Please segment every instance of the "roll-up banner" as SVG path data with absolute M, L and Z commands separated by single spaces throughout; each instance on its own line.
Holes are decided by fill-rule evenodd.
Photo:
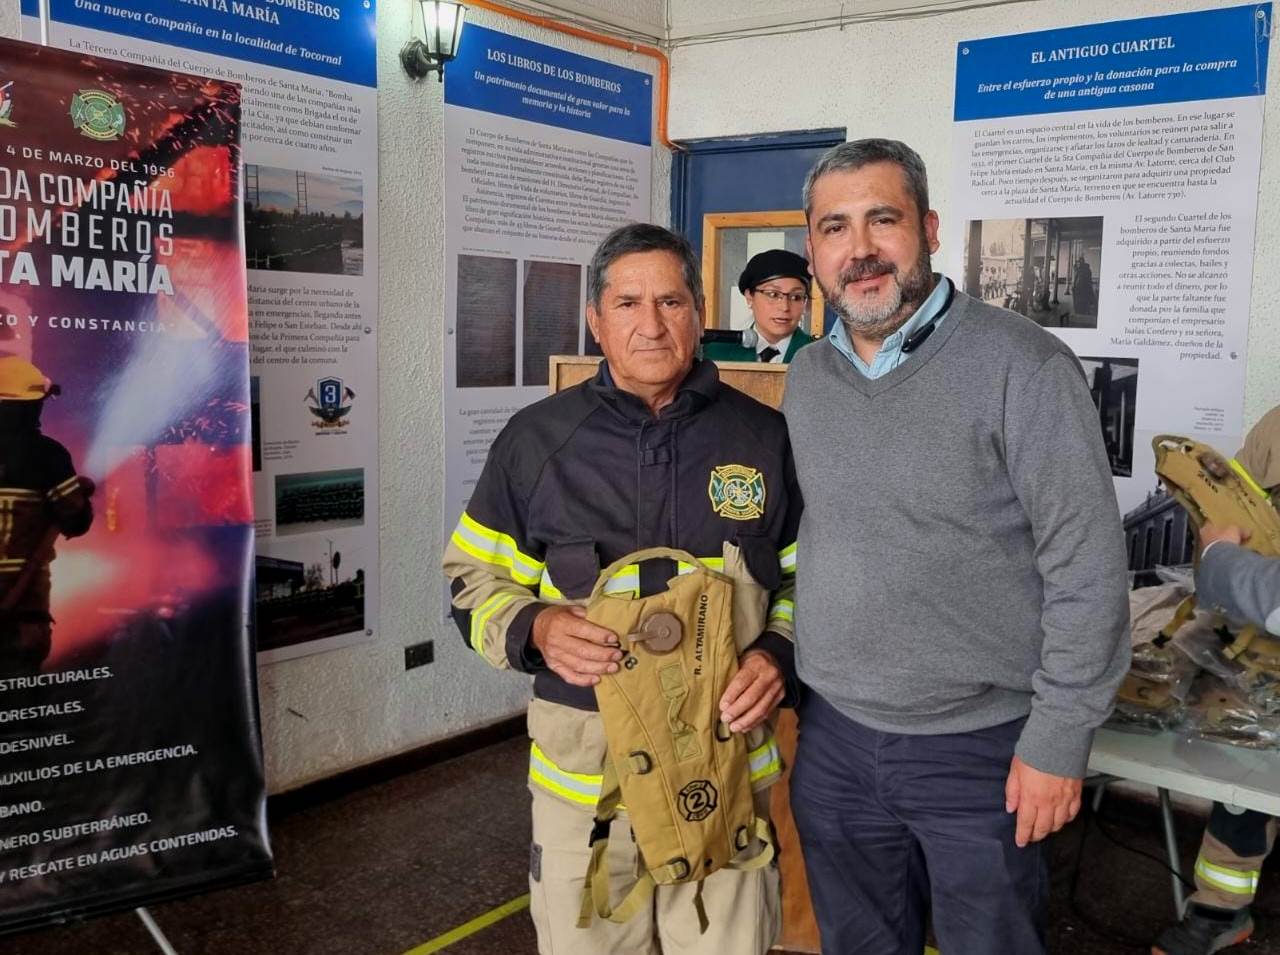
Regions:
M 247 304 L 239 154 L 240 87 L 233 83 L 0 40 L 0 931 L 13 931 L 267 875 L 271 870 L 249 622 L 253 552 Z

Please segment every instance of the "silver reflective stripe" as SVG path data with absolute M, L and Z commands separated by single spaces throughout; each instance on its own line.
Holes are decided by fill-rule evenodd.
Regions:
M 521 552 L 511 536 L 486 527 L 464 511 L 451 539 L 465 552 L 480 560 L 508 568 L 513 578 L 522 584 L 531 585 L 536 584 L 540 578 L 544 563 Z
M 781 770 L 781 764 L 780 753 L 774 739 L 770 737 L 759 747 L 748 754 L 749 764 L 749 776 L 751 781 L 755 782 Z
M 599 799 L 602 782 L 601 775 L 571 773 L 560 769 L 534 743 L 531 747 L 529 775 L 530 781 L 541 788 L 574 802 L 594 807 Z
M 796 569 L 796 543 L 792 543 L 787 547 L 779 551 L 779 559 L 781 569 L 784 575 L 790 575 L 795 573 Z
M 1197 859 L 1195 872 L 1200 878 L 1211 886 L 1232 894 L 1245 895 L 1252 895 L 1256 892 L 1260 874 L 1258 870 L 1236 870 L 1210 863 L 1202 856 Z

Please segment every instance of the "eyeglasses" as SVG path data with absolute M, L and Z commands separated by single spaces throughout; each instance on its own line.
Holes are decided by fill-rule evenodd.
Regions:
M 787 293 L 774 289 L 755 289 L 752 293 L 764 296 L 767 300 L 773 303 L 778 303 L 785 299 L 789 303 L 793 305 L 797 305 L 805 303 L 809 299 L 809 295 L 804 292 L 795 292 Z

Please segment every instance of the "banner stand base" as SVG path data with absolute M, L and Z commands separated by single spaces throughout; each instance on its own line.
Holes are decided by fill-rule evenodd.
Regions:
M 163 955 L 178 955 L 177 951 L 172 946 L 160 928 L 145 907 L 137 907 L 135 911 Z

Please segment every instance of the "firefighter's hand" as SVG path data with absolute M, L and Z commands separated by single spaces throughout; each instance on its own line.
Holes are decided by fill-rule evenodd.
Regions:
M 1015 842 L 1020 847 L 1042 840 L 1051 833 L 1059 830 L 1076 816 L 1081 806 L 1082 779 L 1058 776 L 1036 770 L 1015 755 L 1006 784 L 1006 811 L 1017 814 Z
M 727 688 L 720 701 L 721 718 L 732 732 L 742 733 L 753 729 L 766 719 L 778 706 L 785 694 L 785 686 L 782 672 L 773 656 L 765 650 L 756 649 L 748 652 L 740 659 L 738 672 Z
M 578 686 L 594 686 L 604 673 L 617 673 L 622 655 L 616 633 L 586 620 L 586 609 L 576 606 L 554 606 L 541 611 L 534 620 L 531 639 L 550 669 L 569 683 Z
M 1199 529 L 1199 540 L 1202 554 L 1211 544 L 1222 541 L 1237 545 L 1243 545 L 1251 536 L 1250 531 L 1236 526 L 1207 523 Z

